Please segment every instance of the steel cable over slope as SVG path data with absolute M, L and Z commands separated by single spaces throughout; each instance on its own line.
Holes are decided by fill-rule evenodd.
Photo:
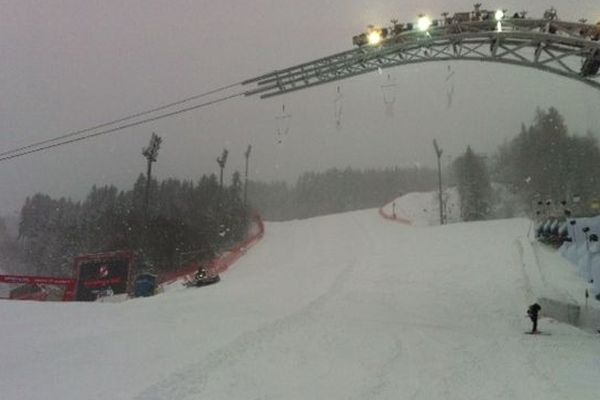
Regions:
M 26 146 L 29 150 L 15 153 L 7 152 L 2 154 L 8 154 L 0 158 L 0 162 L 20 157 L 76 142 L 90 139 L 99 136 L 104 135 L 147 123 L 166 118 L 208 106 L 227 101 L 234 98 L 243 96 L 245 92 L 241 92 L 192 106 L 148 118 L 98 132 L 74 138 L 56 143 L 50 144 L 40 147 L 34 145 Z M 59 139 L 55 138 L 44 141 L 46 143 L 50 143 Z M 87 132 L 93 130 L 93 127 L 79 132 Z M 101 126 L 107 126 L 115 123 L 105 123 Z M 128 117 L 121 120 L 129 120 L 135 117 Z M 67 135 L 75 136 L 75 132 Z M 143 113 L 148 114 L 150 111 Z M 164 106 L 161 109 L 168 107 Z
M 396 66 L 435 61 L 470 61 L 493 62 L 528 67 L 576 80 L 600 90 L 600 22 L 595 25 L 578 22 L 559 21 L 554 9 L 548 10 L 542 18 L 534 19 L 526 18 L 524 12 L 509 16 L 503 11 L 498 11 L 494 21 L 493 12 L 481 10 L 479 3 L 471 13 L 457 13 L 451 18 L 447 12 L 442 20 L 429 20 L 427 25 L 416 29 L 412 23 L 402 24 L 393 21 L 393 25 L 377 43 L 372 44 L 355 39 L 368 36 L 364 33 L 352 39 L 357 48 L 272 72 L 184 99 L 88 128 L 72 132 L 0 153 L 0 161 L 4 161 L 157 120 L 227 100 L 234 97 L 258 95 L 262 98 L 275 96 Z M 247 91 L 208 102 L 84 136 L 80 135 L 174 107 L 237 86 L 245 86 Z

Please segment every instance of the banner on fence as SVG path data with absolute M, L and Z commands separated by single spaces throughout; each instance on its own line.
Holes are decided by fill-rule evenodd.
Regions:
M 50 277 L 30 276 L 0 275 L 0 298 L 16 300 L 60 301 L 70 301 L 74 299 L 76 282 L 76 279 Z
M 130 282 L 130 276 L 133 259 L 133 253 L 129 251 L 121 251 L 108 253 L 80 256 L 75 258 L 75 271 L 77 283 L 76 298 L 77 301 L 94 301 L 102 297 L 128 293 Z

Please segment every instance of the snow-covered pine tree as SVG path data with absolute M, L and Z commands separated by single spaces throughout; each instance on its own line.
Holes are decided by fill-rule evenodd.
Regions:
M 469 145 L 464 154 L 455 161 L 454 166 L 454 170 L 457 180 L 460 199 L 462 220 L 467 221 L 472 221 L 485 219 L 488 214 L 490 209 L 491 192 L 491 186 L 489 177 L 485 163 L 482 157 L 475 154 Z

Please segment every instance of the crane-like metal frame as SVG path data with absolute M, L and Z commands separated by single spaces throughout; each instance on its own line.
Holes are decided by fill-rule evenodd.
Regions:
M 402 32 L 386 39 L 377 46 L 367 45 L 302 64 L 272 72 L 242 83 L 255 86 L 244 93 L 248 96 L 255 95 L 266 98 L 352 77 L 381 69 L 416 63 L 439 61 L 469 61 L 492 62 L 529 67 L 577 80 L 600 90 L 600 75 L 596 68 L 589 69 L 589 65 L 598 65 L 600 61 L 600 43 L 597 38 L 600 26 L 547 19 L 512 18 L 498 23 L 492 20 L 459 22 L 449 20 L 424 32 L 413 30 Z

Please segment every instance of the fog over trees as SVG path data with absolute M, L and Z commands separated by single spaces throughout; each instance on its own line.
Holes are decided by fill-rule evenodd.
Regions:
M 469 146 L 464 154 L 454 161 L 452 178 L 457 185 L 461 201 L 461 214 L 464 221 L 478 220 L 500 216 L 505 217 L 514 216 L 517 209 L 527 211 L 531 216 L 539 202 L 552 204 L 552 213 L 561 213 L 565 207 L 581 215 L 587 215 L 594 212 L 590 205 L 600 199 L 600 177 L 595 173 L 600 167 L 600 147 L 594 133 L 589 132 L 584 136 L 575 135 L 570 133 L 562 116 L 557 109 L 551 107 L 546 110 L 538 109 L 530 126 L 522 124 L 521 131 L 512 139 L 504 143 L 491 158 L 480 156 Z M 499 196 L 501 192 L 517 200 L 518 204 L 498 204 L 507 201 L 506 197 Z M 500 184 L 503 190 L 492 190 L 490 182 Z M 494 209 L 503 209 L 501 213 L 493 213 Z M 574 199 L 578 199 L 577 205 Z
M 348 168 L 342 170 L 334 168 L 323 172 L 308 172 L 301 175 L 295 185 L 291 186 L 283 182 L 266 183 L 258 182 L 251 182 L 249 186 L 249 197 L 252 204 L 269 220 L 285 220 L 310 217 L 361 209 L 378 207 L 396 197 L 409 192 L 434 190 L 437 180 L 437 174 L 433 169 L 415 166 L 410 168 L 392 167 L 394 168 L 359 170 Z
M 472 221 L 485 219 L 491 211 L 492 189 L 489 176 L 486 165 L 482 157 L 475 154 L 469 145 L 464 154 L 455 160 L 453 165 L 453 169 L 457 179 L 457 185 L 460 198 L 460 205 L 461 217 L 463 221 Z
M 529 207 L 538 199 L 550 200 L 556 203 L 563 202 L 572 203 L 574 197 L 580 197 L 582 206 L 581 212 L 586 212 L 586 204 L 600 197 L 600 178 L 596 172 L 600 167 L 600 149 L 596 136 L 590 131 L 585 137 L 570 134 L 562 116 L 554 107 L 547 110 L 538 110 L 532 124 L 528 126 L 522 125 L 521 131 L 515 138 L 501 146 L 495 158 L 493 176 L 493 181 L 505 183 L 513 192 L 518 194 L 523 204 Z
M 295 183 L 249 181 L 248 204 L 244 204 L 242 178 L 237 171 L 232 176 L 231 183 L 222 188 L 216 175 L 203 175 L 197 181 L 173 179 L 151 180 L 148 212 L 145 216 L 146 177 L 141 174 L 130 190 L 120 190 L 116 186 L 92 187 L 84 201 L 50 197 L 40 192 L 28 198 L 21 210 L 18 238 L 11 238 L 5 221 L 0 219 L 1 260 L 6 272 L 61 276 L 71 276 L 74 257 L 78 255 L 126 249 L 137 251 L 142 261 L 157 272 L 165 272 L 178 267 L 181 253 L 194 252 L 201 258 L 209 258 L 245 238 L 253 209 L 267 220 L 289 220 L 381 206 L 395 197 L 413 191 L 434 191 L 437 185 L 437 170 L 415 166 L 360 170 L 349 168 L 303 173 Z M 519 210 L 532 209 L 536 199 L 551 199 L 557 204 L 563 201 L 572 204 L 574 196 L 581 199 L 578 213 L 585 214 L 591 210 L 585 206 L 600 198 L 600 179 L 595 173 L 600 167 L 600 147 L 592 132 L 583 137 L 570 134 L 562 116 L 555 108 L 538 110 L 530 126 L 523 125 L 520 132 L 511 140 L 504 143 L 492 157 L 482 157 L 470 146 L 454 161 L 450 170 L 445 171 L 444 182 L 446 186 L 456 185 L 461 199 L 461 216 L 464 221 L 515 216 Z M 507 205 L 507 193 L 516 204 Z
M 215 175 L 204 176 L 197 182 L 170 179 L 159 182 L 152 179 L 148 215 L 144 216 L 144 198 L 146 179 L 141 174 L 131 190 L 120 191 L 115 186 L 93 187 L 84 201 L 78 202 L 63 198 L 55 199 L 43 194 L 37 194 L 27 199 L 22 209 L 18 239 L 23 257 L 36 273 L 47 275 L 71 275 L 73 257 L 78 255 L 126 249 L 137 250 L 147 265 L 152 266 L 155 272 L 163 272 L 177 268 L 180 253 L 197 251 L 201 258 L 209 258 L 219 251 L 244 238 L 248 227 L 249 215 L 241 200 L 242 186 L 239 173 L 234 173 L 231 185 L 221 188 Z

